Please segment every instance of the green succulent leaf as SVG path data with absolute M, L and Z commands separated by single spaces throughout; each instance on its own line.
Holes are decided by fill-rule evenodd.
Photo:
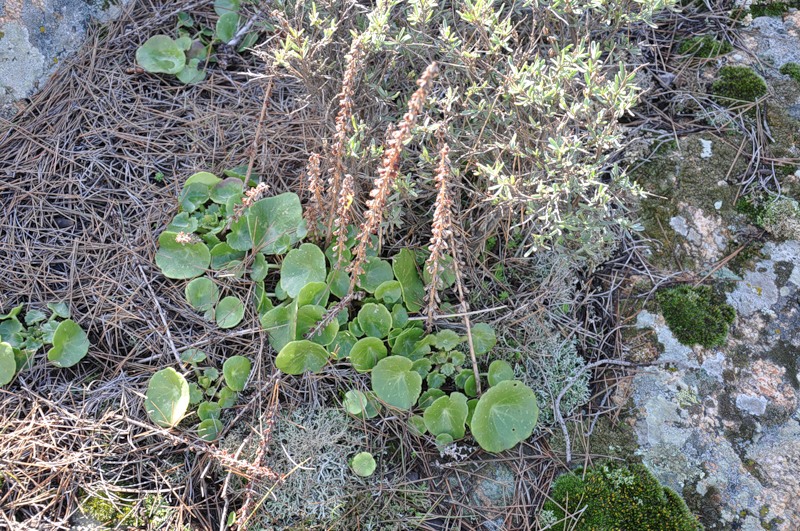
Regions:
M 220 328 L 227 329 L 237 326 L 243 318 L 244 314 L 244 304 L 236 297 L 232 296 L 228 296 L 220 300 L 217 306 L 215 315 L 217 324 Z
M 17 366 L 14 354 L 14 351 L 10 344 L 3 342 L 0 345 L 0 387 L 11 382 L 17 370 Z
M 360 327 L 367 336 L 379 338 L 381 339 L 387 337 L 392 327 L 392 316 L 388 309 L 382 304 L 368 303 L 363 305 L 358 314 L 357 318 Z
M 37 310 L 29 310 L 26 314 L 24 318 L 26 325 L 30 326 L 38 323 L 44 321 L 47 317 L 45 313 L 41 311 Z
M 56 366 L 62 368 L 70 367 L 80 362 L 87 353 L 90 345 L 87 335 L 78 324 L 71 320 L 63 320 L 58 326 L 53 337 L 53 347 L 47 353 L 48 360 Z
M 267 255 L 280 254 L 285 252 L 304 237 L 307 231 L 299 198 L 295 193 L 285 193 L 280 195 L 259 200 L 250 207 L 247 214 L 247 221 L 253 247 L 260 250 Z M 321 280 L 324 281 L 324 274 Z
M 338 333 L 332 343 L 328 345 L 328 349 L 331 353 L 336 355 L 336 360 L 341 360 L 347 358 L 350 354 L 352 348 L 358 340 L 353 334 L 345 330 Z
M 306 372 L 319 373 L 328 361 L 328 353 L 324 347 L 316 343 L 306 340 L 299 340 L 297 341 L 292 341 L 282 348 L 275 360 L 275 364 L 278 369 L 287 374 L 296 375 L 302 374 Z
M 203 392 L 200 388 L 197 383 L 191 382 L 193 383 L 189 383 L 190 404 L 197 404 L 202 401 L 203 396 Z
M 490 386 L 494 386 L 503 381 L 515 379 L 515 375 L 514 370 L 509 363 L 503 360 L 495 360 L 490 365 L 488 371 L 488 382 Z
M 373 293 L 384 283 L 394 280 L 394 277 L 391 265 L 387 262 L 377 257 L 368 257 L 363 266 L 363 274 L 360 275 L 358 281 L 359 286 L 369 293 Z
M 265 256 L 261 253 L 256 253 L 253 262 L 250 274 L 251 279 L 256 282 L 260 282 L 265 279 L 269 271 L 269 265 L 266 260 Z
M 136 54 L 136 62 L 145 70 L 151 73 L 177 74 L 185 67 L 185 56 L 184 51 L 180 45 L 173 39 L 165 35 L 155 35 L 147 40 L 144 44 L 137 49 Z
M 320 248 L 313 244 L 305 243 L 298 248 L 291 250 L 283 260 L 280 273 L 280 283 L 283 290 L 292 298 L 296 298 L 302 289 L 310 282 L 317 282 L 324 283 L 326 278 L 325 256 Z
M 441 397 L 447 396 L 445 392 L 439 389 L 434 388 L 426 391 L 421 394 L 418 400 L 418 404 L 420 408 L 425 409 L 429 407 L 432 403 Z
M 229 358 L 223 363 L 223 375 L 227 386 L 234 391 L 239 392 L 243 390 L 250 375 L 251 369 L 251 363 L 249 359 L 243 356 L 236 355 Z
M 413 252 L 407 249 L 402 249 L 393 259 L 392 267 L 395 276 L 402 286 L 403 294 L 403 300 L 408 311 L 412 313 L 416 313 L 420 311 L 424 305 L 425 293 L 425 287 L 420 278 L 417 270 L 415 258 Z
M 459 392 L 455 392 L 448 396 L 444 396 L 439 398 L 430 405 L 424 412 L 423 416 L 427 429 L 432 435 L 437 436 L 442 433 L 447 433 L 455 440 L 463 438 L 465 434 L 465 424 L 468 412 L 467 397 Z
M 219 392 L 218 403 L 221 408 L 225 409 L 233 407 L 236 403 L 238 399 L 238 392 L 235 391 L 226 386 L 222 388 Z
M 368 419 L 373 418 L 378 415 L 379 409 L 379 404 L 373 399 L 362 392 L 357 390 L 351 390 L 346 392 L 343 402 L 343 406 L 348 413 L 358 418 L 364 418 Z
M 443 449 L 453 443 L 454 439 L 452 437 L 449 433 L 442 433 L 436 436 L 435 443 L 438 449 Z
M 413 362 L 413 370 L 419 373 L 421 377 L 426 377 L 429 372 L 430 372 L 432 368 L 432 364 L 430 360 L 426 358 L 422 358 Z
M 358 372 L 363 373 L 372 370 L 379 361 L 387 356 L 387 348 L 382 340 L 374 337 L 366 337 L 357 341 L 350 351 L 350 359 L 354 369 Z
M 188 279 L 200 276 L 208 269 L 211 257 L 208 247 L 203 243 L 180 243 L 176 241 L 178 233 L 164 231 L 159 237 L 159 249 L 155 257 L 157 265 L 167 278 L 178 279 Z
M 214 307 L 219 299 L 219 290 L 214 282 L 210 279 L 206 277 L 199 277 L 191 281 L 186 285 L 185 292 L 186 298 L 191 307 L 200 312 L 204 312 Z
M 420 437 L 424 435 L 427 431 L 423 417 L 419 415 L 411 415 L 408 422 L 409 424 L 409 429 L 413 435 Z
M 188 85 L 202 82 L 206 76 L 206 71 L 203 69 L 198 69 L 201 63 L 201 59 L 197 58 L 193 58 L 188 60 L 186 64 L 182 70 L 176 74 L 177 79 L 183 83 Z
M 468 413 L 466 421 L 466 425 L 471 428 L 471 423 L 474 413 L 476 407 L 479 400 L 475 398 L 468 400 L 467 404 L 468 406 Z
M 471 327 L 471 331 L 474 349 L 476 355 L 480 355 L 488 353 L 493 349 L 497 342 L 495 333 L 492 327 L 485 323 L 477 323 Z
M 238 14 L 234 12 L 235 13 L 226 13 L 220 16 L 217 21 L 215 31 L 216 37 L 226 44 L 233 40 L 240 26 L 240 18 Z
M 211 442 L 217 439 L 224 427 L 220 420 L 216 418 L 210 418 L 200 422 L 197 429 L 198 435 L 199 438 L 208 442 Z
M 157 372 L 151 377 L 146 394 L 145 407 L 147 414 L 153 422 L 162 427 L 170 428 L 176 426 L 185 415 L 190 401 L 190 393 L 188 384 L 184 377 L 171 368 L 166 368 Z
M 215 203 L 227 206 L 232 200 L 238 203 L 243 196 L 243 183 L 240 179 L 233 177 L 229 177 L 219 182 L 211 188 L 209 195 L 210 199 Z
M 348 293 L 350 285 L 350 275 L 345 271 L 337 269 L 332 269 L 328 275 L 327 282 L 330 287 L 330 292 L 340 299 L 346 296 Z
M 297 309 L 297 305 L 294 303 L 285 303 L 270 310 L 261 316 L 260 320 L 261 326 L 268 332 L 270 344 L 276 351 L 280 351 L 287 344 L 296 339 Z
M 209 172 L 201 171 L 203 172 L 198 172 L 190 176 L 184 183 L 184 187 L 195 184 L 202 184 L 209 188 L 209 189 L 217 185 L 217 184 L 223 180 L 213 174 Z
M 413 362 L 407 358 L 399 356 L 389 356 L 379 361 L 372 371 L 371 378 L 373 390 L 382 401 L 389 405 L 402 410 L 408 410 L 415 404 L 421 392 L 422 378 L 417 372 L 412 369 Z
M 199 404 L 197 412 L 198 416 L 201 420 L 207 420 L 213 418 L 219 419 L 221 415 L 221 408 L 219 404 L 214 402 L 207 402 L 207 401 Z
M 410 328 L 405 330 L 395 339 L 392 351 L 393 355 L 400 355 L 413 360 L 419 359 L 430 352 L 430 346 L 426 343 L 419 343 L 425 334 L 423 330 L 418 328 Z
M 0 315 L 0 321 L 8 319 L 16 318 L 20 313 L 25 305 L 21 304 L 11 309 L 8 313 Z M 50 306 L 55 306 L 51 303 L 47 305 L 55 314 L 55 310 Z M 68 313 L 65 318 L 69 317 Z M 58 304 L 64 304 L 63 302 Z M 66 311 L 68 312 L 68 307 Z
M 361 477 L 368 477 L 372 475 L 376 468 L 376 463 L 372 455 L 368 452 L 361 452 L 353 457 L 350 464 L 354 472 Z
M 474 373 L 470 373 L 466 380 L 463 388 L 466 395 L 470 397 L 477 397 L 477 385 Z
M 238 13 L 240 9 L 240 0 L 214 0 L 214 10 L 218 16 L 222 16 L 229 13 Z
M 304 339 L 307 334 L 322 320 L 326 312 L 325 308 L 321 306 L 311 305 L 307 305 L 300 308 L 297 312 L 296 334 L 295 339 Z M 337 320 L 333 320 L 323 329 L 308 339 L 321 345 L 326 346 L 333 342 L 339 330 L 339 324 Z
M 431 371 L 426 377 L 426 381 L 429 388 L 434 389 L 440 388 L 444 384 L 446 380 L 446 376 L 438 371 Z
M 55 316 L 64 319 L 70 318 L 71 314 L 70 309 L 68 304 L 64 302 L 59 302 L 57 303 L 48 303 L 46 307 L 52 311 Z
M 532 433 L 537 421 L 539 411 L 535 393 L 521 382 L 513 380 L 505 380 L 492 387 L 481 396 L 475 408 L 471 421 L 471 430 L 478 444 L 485 450 L 493 453 L 497 453 L 511 448 L 520 442 L 526 440 Z
M 245 252 L 236 250 L 226 243 L 222 242 L 214 245 L 210 252 L 210 264 L 212 269 L 217 270 L 225 269 L 230 267 L 231 263 L 240 262 L 245 258 L 246 254 Z
M 435 337 L 435 345 L 437 349 L 448 351 L 452 350 L 464 340 L 454 331 L 449 329 L 445 329 L 438 332 Z
M 409 316 L 407 311 L 403 305 L 398 303 L 393 306 L 391 311 L 392 317 L 392 325 L 395 329 L 399 329 L 403 328 L 408 324 L 409 320 Z
M 190 214 L 186 212 L 181 212 L 175 216 L 169 225 L 167 226 L 166 231 L 172 232 L 176 232 L 194 233 L 198 228 L 198 220 L 194 217 L 190 216 Z
M 301 288 L 296 298 L 298 307 L 300 308 L 307 305 L 311 305 L 324 306 L 328 304 L 330 290 L 325 282 L 310 282 Z
M 400 282 L 395 280 L 391 280 L 382 283 L 377 287 L 374 293 L 375 298 L 381 300 L 387 304 L 393 304 L 399 302 L 402 298 L 402 288 Z

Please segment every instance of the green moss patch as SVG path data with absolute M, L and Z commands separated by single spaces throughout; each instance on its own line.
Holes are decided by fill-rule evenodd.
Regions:
M 780 16 L 787 12 L 790 8 L 799 6 L 800 2 L 770 2 L 768 3 L 763 3 L 755 4 L 750 6 L 750 11 L 753 17 L 771 16 L 774 17 Z
M 686 55 L 692 55 L 696 57 L 710 58 L 729 53 L 734 49 L 728 41 L 721 41 L 708 34 L 703 36 L 697 36 L 686 40 L 682 42 L 679 48 L 679 53 Z
M 794 79 L 795 81 L 800 82 L 800 64 L 792 62 L 788 62 L 780 68 L 780 72 L 785 75 L 787 75 Z
M 736 316 L 734 308 L 724 302 L 717 300 L 710 286 L 693 287 L 688 285 L 683 285 L 663 290 L 658 293 L 656 298 L 666 322 L 677 339 L 682 343 L 689 346 L 697 344 L 709 348 L 723 344 L 728 334 L 729 328 Z
M 693 531 L 704 529 L 697 519 L 692 515 L 682 498 L 672 490 L 659 484 L 658 480 L 641 464 L 627 465 L 604 465 L 587 469 L 584 475 L 572 473 L 562 475 L 554 482 L 552 499 L 545 502 L 539 524 L 553 524 L 550 529 L 559 530 L 573 529 L 577 531 L 624 529 L 628 530 Z M 569 515 L 579 514 L 583 511 L 577 523 Z
M 713 94 L 723 101 L 731 102 L 729 100 L 754 102 L 767 93 L 767 85 L 764 79 L 749 67 L 741 66 L 724 66 L 719 71 L 717 80 L 713 82 L 711 89 Z

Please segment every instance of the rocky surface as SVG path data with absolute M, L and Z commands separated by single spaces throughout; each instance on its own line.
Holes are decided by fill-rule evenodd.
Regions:
M 106 22 L 121 14 L 120 3 L 98 0 L 35 0 L 28 2 L 21 0 L 0 0 L 0 117 L 9 118 L 26 105 L 26 100 L 40 88 L 60 64 L 83 43 L 90 21 Z

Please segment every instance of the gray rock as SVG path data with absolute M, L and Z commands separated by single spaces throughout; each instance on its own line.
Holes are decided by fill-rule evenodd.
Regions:
M 737 394 L 735 400 L 736 406 L 741 410 L 756 416 L 763 415 L 766 411 L 768 400 L 762 396 L 747 394 Z

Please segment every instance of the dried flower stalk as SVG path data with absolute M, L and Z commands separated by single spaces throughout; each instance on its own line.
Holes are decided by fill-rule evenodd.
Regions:
M 322 194 L 323 188 L 320 166 L 320 156 L 316 153 L 312 153 L 309 158 L 307 166 L 307 182 L 310 199 L 304 210 L 304 216 L 308 229 L 309 238 L 313 239 L 319 237 L 318 230 L 320 221 L 321 223 L 323 198 Z
M 269 191 L 269 187 L 265 182 L 260 182 L 256 187 L 246 190 L 242 199 L 241 203 L 234 207 L 234 212 L 233 221 L 238 220 L 245 211 L 249 207 Z
M 343 261 L 344 253 L 347 248 L 347 227 L 350 220 L 351 208 L 354 198 L 354 180 L 351 174 L 346 174 L 337 200 L 336 211 L 336 217 L 334 221 L 334 225 L 336 229 L 336 241 L 335 252 L 337 259 L 335 267 L 340 268 Z
M 449 146 L 440 138 L 441 144 L 439 156 L 439 163 L 435 175 L 435 180 L 437 192 L 433 217 L 429 249 L 430 253 L 425 266 L 431 279 L 426 291 L 426 308 L 425 312 L 427 317 L 426 326 L 430 333 L 440 300 L 438 292 L 440 281 L 440 275 L 444 269 L 441 260 L 449 247 L 448 242 L 452 235 L 452 216 L 451 212 L 453 203 L 449 193 L 448 186 L 450 175 Z
M 357 238 L 357 244 L 354 259 L 348 270 L 352 274 L 351 278 L 350 291 L 354 289 L 358 276 L 363 273 L 363 264 L 365 260 L 368 247 L 372 245 L 371 236 L 379 231 L 387 199 L 398 174 L 399 165 L 405 142 L 411 137 L 412 129 L 422 108 L 433 80 L 439 71 L 436 63 L 431 63 L 417 82 L 418 88 L 412 96 L 408 105 L 408 109 L 398 127 L 392 134 L 384 154 L 378 174 L 370 194 L 371 199 L 366 202 L 367 210 Z
M 332 166 L 330 170 L 331 175 L 328 180 L 330 205 L 341 198 L 343 179 L 345 178 L 344 157 L 351 121 L 353 105 L 353 97 L 357 75 L 364 56 L 364 48 L 361 39 L 356 38 L 352 43 L 349 53 L 345 58 L 346 66 L 341 90 L 338 95 L 339 107 L 335 123 L 335 133 L 330 152 L 329 160 Z M 332 208 L 329 213 L 326 227 L 328 236 L 332 234 L 332 225 L 335 211 L 339 215 L 338 211 Z

